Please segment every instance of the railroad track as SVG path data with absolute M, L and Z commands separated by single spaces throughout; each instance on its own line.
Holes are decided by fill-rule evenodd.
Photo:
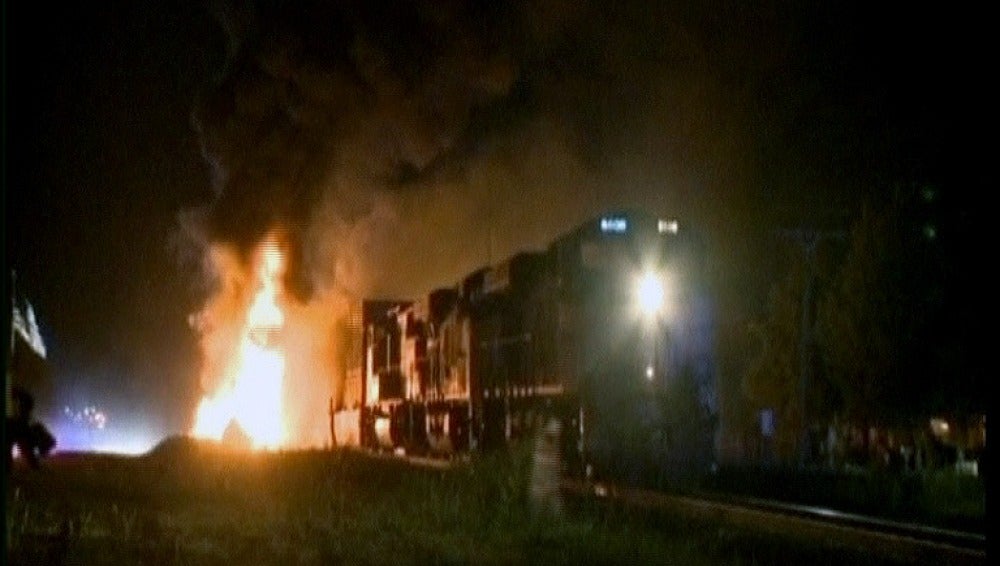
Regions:
M 563 480 L 560 487 L 566 496 L 588 498 L 633 508 L 668 514 L 686 520 L 780 537 L 789 537 L 806 544 L 849 549 L 888 561 L 906 564 L 963 565 L 986 565 L 986 538 L 984 534 L 963 532 L 916 524 L 899 522 L 841 512 L 830 509 L 755 499 L 680 495 L 644 490 L 618 488 L 611 485 L 587 483 L 575 480 Z
M 979 533 L 972 533 L 912 523 L 907 523 L 843 512 L 826 508 L 744 497 L 724 496 L 718 494 L 684 495 L 620 487 L 606 483 L 595 483 L 559 477 L 557 466 L 542 466 L 543 470 L 533 470 L 532 493 L 558 490 L 564 498 L 570 497 L 590 499 L 601 503 L 651 511 L 685 521 L 795 541 L 816 548 L 846 550 L 880 559 L 887 563 L 968 566 L 986 565 L 986 535 Z M 381 454 L 376 456 L 417 466 L 444 469 L 468 460 L 462 458 L 451 460 L 405 456 L 398 454 Z M 540 441 L 535 448 L 534 461 L 549 462 L 553 457 Z

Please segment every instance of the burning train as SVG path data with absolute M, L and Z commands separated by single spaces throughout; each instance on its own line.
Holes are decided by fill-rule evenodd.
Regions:
M 559 423 L 563 459 L 571 473 L 630 476 L 653 473 L 678 478 L 707 469 L 714 459 L 715 392 L 712 303 L 704 279 L 704 249 L 697 236 L 671 221 L 634 211 L 597 217 L 552 242 L 545 250 L 521 252 L 497 264 L 474 271 L 451 286 L 439 288 L 416 300 L 364 300 L 351 307 L 344 335 L 343 385 L 329 403 L 331 434 L 336 444 L 412 454 L 449 456 L 502 446 L 524 435 L 543 422 Z

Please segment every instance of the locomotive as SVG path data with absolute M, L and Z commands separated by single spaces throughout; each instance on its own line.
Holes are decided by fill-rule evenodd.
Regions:
M 345 329 L 343 386 L 330 403 L 331 430 L 335 443 L 400 453 L 447 457 L 505 446 L 550 421 L 559 424 L 561 455 L 567 474 L 637 480 L 639 475 L 680 479 L 706 470 L 713 463 L 716 404 L 714 368 L 712 303 L 704 278 L 704 246 L 694 232 L 682 230 L 678 223 L 635 210 L 594 217 L 541 250 L 520 252 L 499 263 L 472 272 L 452 286 L 439 288 L 416 300 L 364 300 L 352 308 Z

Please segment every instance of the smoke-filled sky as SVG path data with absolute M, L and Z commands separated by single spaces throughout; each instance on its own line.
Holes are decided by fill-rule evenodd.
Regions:
M 866 2 L 448 2 L 189 2 L 164 0 L 49 6 L 21 2 L 6 5 L 5 158 L 6 256 L 21 289 L 34 303 L 52 354 L 56 397 L 88 397 L 169 431 L 186 430 L 198 392 L 197 337 L 188 322 L 213 290 L 204 255 L 213 242 L 247 252 L 266 232 L 280 224 L 294 243 L 288 282 L 303 301 L 329 290 L 367 296 L 412 295 L 455 280 L 472 269 L 523 248 L 538 247 L 602 209 L 639 206 L 705 228 L 716 254 L 718 272 L 744 284 L 748 303 L 768 274 L 752 273 L 751 241 L 777 222 L 854 212 L 862 199 L 900 182 L 933 183 L 953 208 L 975 212 L 986 184 L 987 74 L 983 15 L 912 4 L 877 8 Z

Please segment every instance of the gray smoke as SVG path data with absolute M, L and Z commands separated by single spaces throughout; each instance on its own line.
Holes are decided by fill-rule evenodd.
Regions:
M 904 139 L 885 117 L 891 109 L 901 121 L 908 114 L 881 79 L 921 65 L 906 61 L 928 27 L 896 25 L 899 13 L 875 14 L 867 5 L 665 1 L 617 3 L 561 0 L 481 2 L 362 1 L 229 4 L 220 0 L 211 5 L 227 48 L 226 66 L 200 99 L 192 117 L 214 182 L 211 203 L 182 214 L 182 230 L 205 260 L 217 249 L 234 250 L 232 272 L 247 276 L 251 251 L 266 233 L 279 226 L 291 245 L 286 284 L 296 295 L 288 313 L 289 358 L 302 367 L 289 368 L 290 419 L 300 441 L 325 437 L 325 400 L 337 397 L 341 383 L 326 383 L 337 352 L 330 352 L 333 318 L 356 298 L 414 298 L 518 251 L 540 247 L 589 218 L 608 209 L 640 208 L 702 230 L 709 246 L 707 268 L 721 300 L 716 311 L 737 324 L 767 298 L 769 234 L 787 210 L 820 208 L 856 197 L 860 187 L 885 172 L 888 179 L 918 159 L 902 150 Z M 218 265 L 204 261 L 205 272 L 218 278 L 202 316 L 221 304 L 227 314 L 243 312 L 220 288 Z M 233 348 L 223 333 L 205 332 L 202 345 Z M 209 392 L 218 376 L 206 363 L 202 382 Z M 899 37 L 893 50 L 879 49 Z M 869 28 L 851 27 L 870 18 Z
M 732 87 L 733 67 L 720 65 L 720 51 L 738 51 L 747 34 L 717 37 L 701 11 L 643 3 L 623 6 L 552 1 L 546 2 L 261 2 L 239 8 L 219 2 L 212 6 L 231 52 L 217 83 L 202 98 L 193 116 L 213 178 L 214 199 L 207 209 L 186 216 L 188 226 L 204 242 L 224 241 L 248 251 L 272 225 L 283 224 L 295 242 L 289 281 L 304 298 L 320 289 L 338 288 L 356 295 L 418 294 L 520 249 L 537 247 L 602 209 L 638 205 L 664 214 L 710 220 L 742 207 L 748 157 L 741 89 Z

